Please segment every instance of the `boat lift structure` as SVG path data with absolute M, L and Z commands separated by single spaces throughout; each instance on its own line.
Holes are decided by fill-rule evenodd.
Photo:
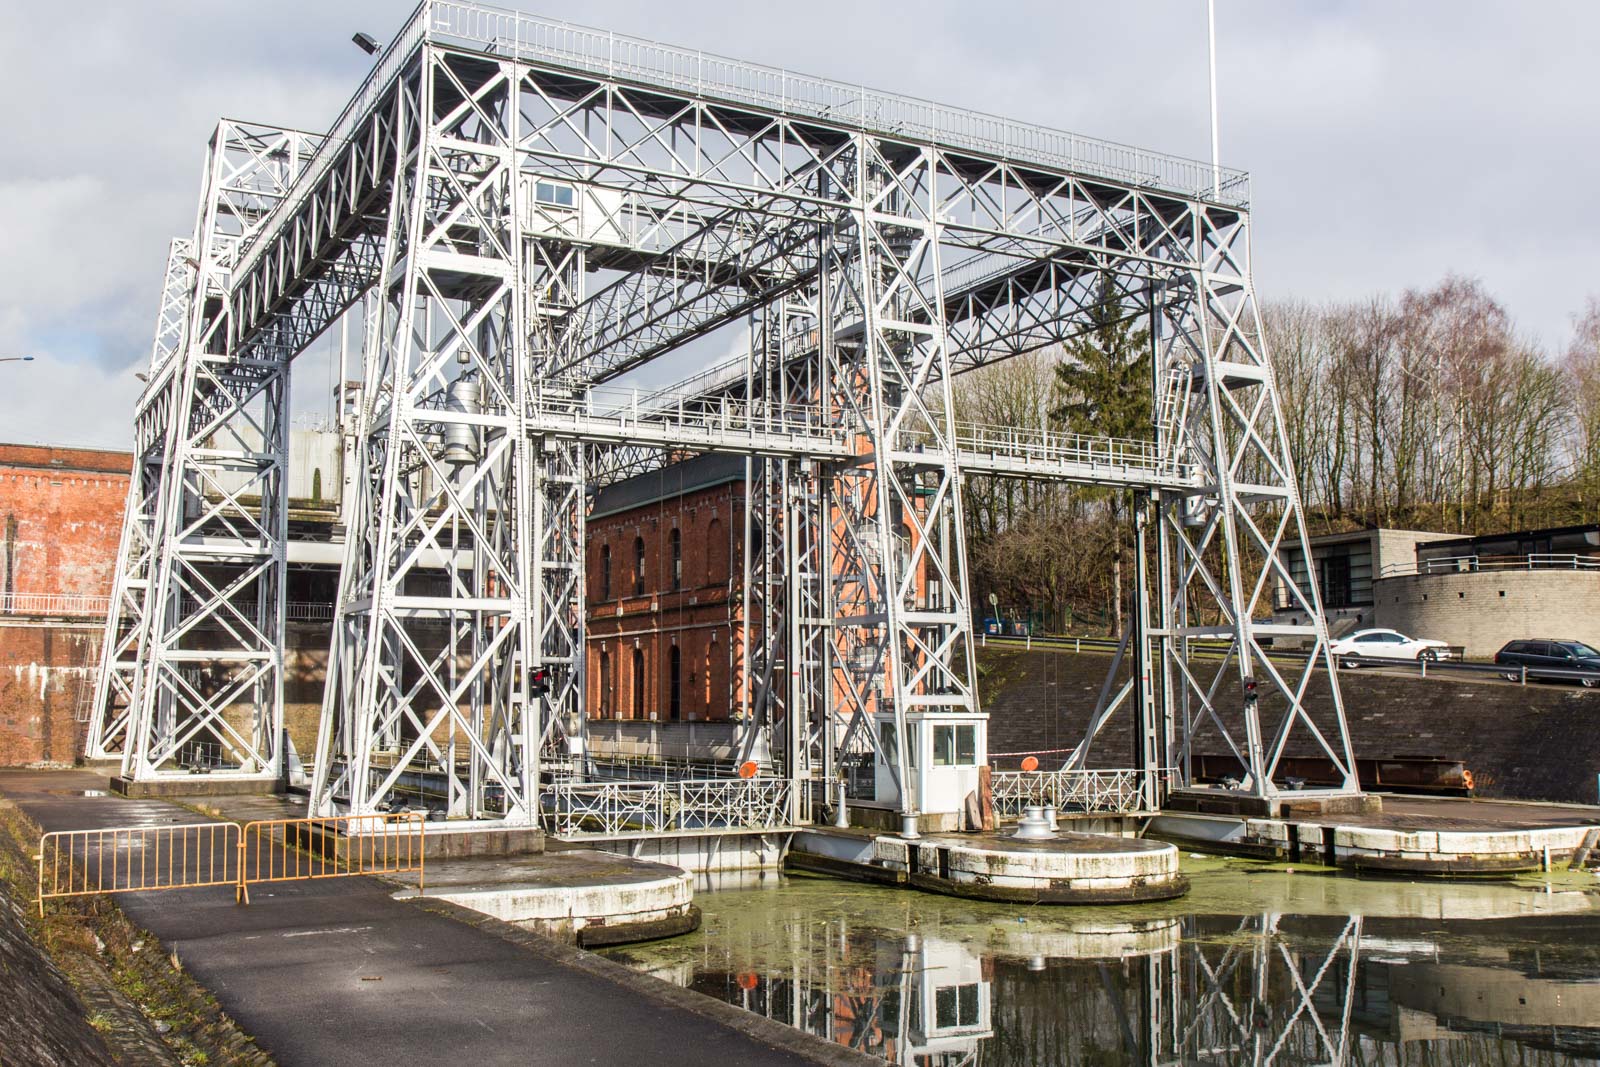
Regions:
M 220 751 L 210 778 L 269 783 L 282 777 L 289 377 L 294 358 L 346 315 L 363 337 L 341 576 L 312 788 L 315 812 L 387 811 L 420 775 L 438 783 L 449 825 L 539 826 L 551 785 L 582 765 L 585 506 L 594 486 L 707 450 L 746 456 L 746 751 L 791 781 L 789 821 L 802 818 L 809 787 L 867 761 L 888 772 L 901 816 L 918 815 L 910 742 L 919 724 L 980 715 L 961 493 L 966 475 L 1053 480 L 1133 489 L 1141 521 L 1134 679 L 1121 705 L 1136 717 L 1143 807 L 1184 786 L 1193 740 L 1217 736 L 1240 761 L 1240 797 L 1275 798 L 1286 748 L 1306 744 L 1336 768 L 1335 795 L 1357 791 L 1352 752 L 1313 576 L 1287 573 L 1277 549 L 1306 539 L 1251 276 L 1248 176 L 1202 163 L 460 0 L 425 0 L 399 30 L 325 135 L 223 120 L 210 143 L 196 231 L 172 245 L 150 378 L 137 410 L 135 468 L 88 749 L 139 782 L 177 778 L 193 745 Z M 1079 335 L 1106 287 L 1149 325 L 1154 353 L 1151 435 L 1134 441 L 961 424 L 952 413 L 954 375 Z M 629 374 L 733 327 L 748 332 L 747 355 L 661 390 L 629 389 Z M 1304 627 L 1258 622 L 1274 578 L 1302 607 Z M 1292 670 L 1265 653 L 1274 638 L 1305 642 L 1312 654 Z M 1223 659 L 1190 657 L 1195 640 L 1226 643 Z

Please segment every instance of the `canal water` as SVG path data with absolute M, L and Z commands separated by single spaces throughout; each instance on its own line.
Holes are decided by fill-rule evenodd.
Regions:
M 608 955 L 635 968 L 895 1063 L 919 1067 L 1154 1064 L 1600 1065 L 1600 879 L 1572 872 L 1508 882 L 1447 884 L 1358 879 L 1313 868 L 1189 856 L 1183 862 L 1194 886 L 1187 898 L 1158 906 L 1073 908 L 995 905 L 812 877 L 776 876 L 696 893 L 705 918 L 700 932 L 668 941 L 613 950 Z

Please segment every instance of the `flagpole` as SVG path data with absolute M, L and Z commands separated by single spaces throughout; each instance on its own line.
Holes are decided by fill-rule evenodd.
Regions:
M 1215 0 L 1207 0 L 1208 16 L 1208 53 L 1211 142 L 1211 154 L 1213 177 L 1213 199 L 1220 199 L 1220 164 L 1217 98 L 1215 11 Z

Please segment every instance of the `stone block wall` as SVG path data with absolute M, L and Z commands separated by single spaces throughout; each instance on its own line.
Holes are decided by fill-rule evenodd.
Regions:
M 1600 648 L 1600 570 L 1499 570 L 1391 577 L 1374 583 L 1374 595 L 1378 624 L 1415 636 L 1434 638 L 1465 647 L 1467 657 L 1489 658 L 1508 641 L 1527 638 L 1578 639 Z
M 1600 772 L 1600 691 L 1562 684 L 1515 685 L 1492 680 L 1467 681 L 1433 677 L 1425 679 L 1344 671 L 1339 675 L 1356 758 L 1461 760 L 1474 775 L 1479 795 L 1596 804 L 1596 779 Z M 1111 659 L 1108 655 L 1002 650 L 992 646 L 979 652 L 981 697 L 989 722 L 990 751 L 1004 753 L 1072 748 L 1081 739 Z M 1132 747 L 1131 716 L 1121 711 L 1106 724 L 1093 750 L 1092 766 L 1130 766 Z M 1312 713 L 1320 719 L 1331 714 L 1331 698 L 1320 695 L 1312 701 Z M 1219 742 L 1197 744 L 1200 753 L 1221 755 L 1226 751 Z M 1310 755 L 1313 751 L 1303 744 L 1290 746 L 1288 755 Z M 1046 767 L 1065 756 L 1040 757 Z

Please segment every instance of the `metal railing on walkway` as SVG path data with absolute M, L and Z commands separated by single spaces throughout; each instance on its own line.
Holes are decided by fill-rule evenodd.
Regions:
M 1343 670 L 1374 669 L 1403 672 L 1421 677 L 1449 677 L 1461 680 L 1501 680 L 1525 685 L 1531 682 L 1575 682 L 1590 687 L 1600 686 L 1600 671 L 1544 666 L 1502 665 L 1489 662 L 1464 662 L 1458 646 L 1449 646 L 1454 659 L 1433 658 L 1407 659 L 1340 654 L 1335 656 L 1336 665 Z M 1115 639 L 1041 635 L 1019 636 L 979 633 L 980 645 L 994 643 L 1039 650 L 1106 653 L 1114 653 L 1119 643 Z M 1227 654 L 1229 646 L 1222 642 L 1195 640 L 1190 642 L 1190 655 L 1196 659 L 1214 659 Z M 1303 650 L 1269 648 L 1266 653 L 1274 661 L 1304 664 L 1307 653 Z
M 0 614 L 52 617 L 103 617 L 108 612 L 111 598 L 106 595 L 94 595 L 70 593 L 0 593 Z
M 256 820 L 243 824 L 227 821 L 45 832 L 39 842 L 37 896 L 41 917 L 47 900 L 118 893 L 233 886 L 237 901 L 247 904 L 249 884 L 376 874 L 417 873 L 419 892 L 425 882 L 424 815 L 417 813 Z
M 560 837 L 599 837 L 664 835 L 713 830 L 771 831 L 790 826 L 790 782 L 779 778 L 728 778 L 639 782 L 555 783 L 543 792 L 545 830 Z
M 1384 565 L 1381 569 L 1379 578 L 1417 575 L 1422 576 L 1466 573 L 1546 570 L 1600 570 L 1600 556 L 1572 554 L 1532 553 L 1523 555 L 1467 555 L 1435 558 Z
M 38 899 L 41 918 L 47 899 L 239 884 L 238 860 L 241 826 L 230 822 L 202 823 L 109 828 L 48 832 L 41 836 L 38 855 Z
M 1046 771 L 993 771 L 991 779 L 993 809 L 998 818 L 1020 817 L 1026 806 L 1054 806 L 1058 813 L 1129 814 L 1145 810 L 1141 786 L 1144 772 L 1132 769 L 1083 769 Z

